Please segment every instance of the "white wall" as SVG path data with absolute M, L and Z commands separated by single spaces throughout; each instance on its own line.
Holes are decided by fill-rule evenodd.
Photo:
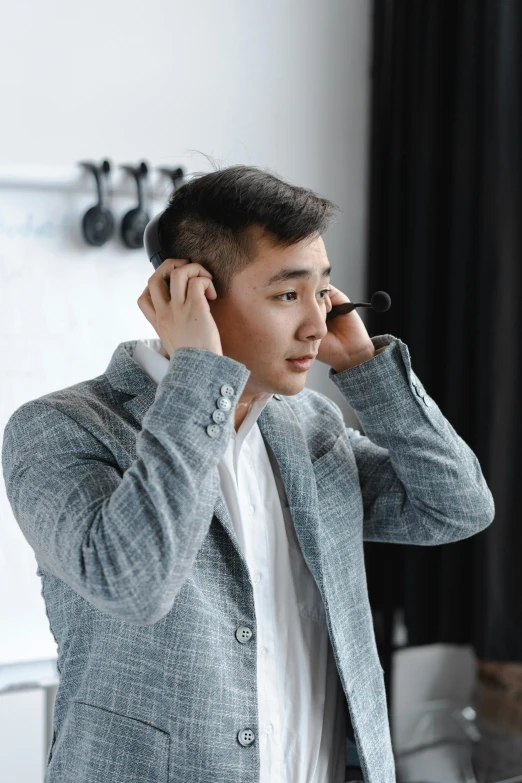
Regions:
M 172 0 L 67 2 L 63 0 L 20 0 L 4 5 L 0 13 L 0 84 L 2 108 L 0 163 L 73 165 L 79 160 L 109 158 L 116 164 L 147 160 L 153 167 L 182 165 L 189 171 L 211 170 L 211 165 L 198 151 L 208 154 L 221 166 L 244 163 L 265 167 L 293 183 L 314 189 L 339 205 L 343 213 L 324 239 L 333 268 L 332 283 L 358 302 L 371 293 L 363 289 L 368 125 L 370 0 L 193 0 L 189 3 Z M 39 738 L 20 735 L 20 745 L 4 730 L 12 715 L 11 699 L 0 695 L 0 767 L 4 783 L 37 783 L 37 776 L 4 775 L 28 745 L 38 754 Z M 347 423 L 358 424 L 327 375 L 326 365 L 315 365 L 309 375 L 308 385 L 330 395 L 345 410 Z M 143 335 L 129 334 L 128 340 L 149 334 L 145 318 Z M 41 709 L 41 698 L 34 703 L 32 711 Z M 144 264 L 144 286 L 150 273 Z
M 185 165 L 189 171 L 210 170 L 210 163 L 194 149 L 212 156 L 220 166 L 244 163 L 267 167 L 293 183 L 312 188 L 338 204 L 344 213 L 324 238 L 334 271 L 331 282 L 359 302 L 370 293 L 363 290 L 363 273 L 368 111 L 370 0 L 193 0 L 189 3 L 172 0 L 72 3 L 62 0 L 21 0 L 4 6 L 0 14 L 0 87 L 2 98 L 1 162 L 74 164 L 77 160 L 109 157 L 115 164 L 146 159 L 154 166 Z M 348 424 L 356 422 L 334 385 L 326 377 L 326 368 L 316 363 L 309 375 L 309 385 L 331 395 L 346 412 Z

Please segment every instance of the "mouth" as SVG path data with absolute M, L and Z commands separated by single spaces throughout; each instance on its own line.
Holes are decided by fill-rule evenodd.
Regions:
M 305 370 L 309 369 L 315 359 L 315 355 L 308 355 L 295 359 L 286 359 L 289 363 L 292 366 L 299 370 Z

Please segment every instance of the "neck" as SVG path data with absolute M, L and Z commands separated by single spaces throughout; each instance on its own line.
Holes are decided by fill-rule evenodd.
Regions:
M 244 420 L 249 410 L 251 399 L 250 402 L 241 402 L 237 403 L 235 413 L 235 422 L 234 424 L 236 433 Z

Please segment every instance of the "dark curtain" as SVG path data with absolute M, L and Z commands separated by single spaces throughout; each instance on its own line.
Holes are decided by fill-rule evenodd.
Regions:
M 391 294 L 392 309 L 382 314 L 367 310 L 369 335 L 392 333 L 408 344 L 414 371 L 453 427 L 476 453 L 496 504 L 496 518 L 488 529 L 468 539 L 440 546 L 426 547 L 365 543 L 369 588 L 378 645 L 390 699 L 393 611 L 403 608 L 410 646 L 437 643 L 473 644 L 479 659 L 522 662 L 522 519 L 516 495 L 522 488 L 521 450 L 522 356 L 521 344 L 522 192 L 522 0 L 374 0 L 371 84 L 371 119 L 367 295 L 381 289 Z

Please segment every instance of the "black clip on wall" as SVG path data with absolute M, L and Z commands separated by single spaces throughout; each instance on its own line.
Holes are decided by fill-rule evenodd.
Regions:
M 83 166 L 94 175 L 96 181 L 98 197 L 98 203 L 87 210 L 82 219 L 82 231 L 84 239 L 89 245 L 99 247 L 106 243 L 112 236 L 114 232 L 115 223 L 113 214 L 103 203 L 103 192 L 100 175 L 101 174 L 108 178 L 111 168 L 110 160 L 104 159 L 100 166 L 88 161 L 79 162 L 78 165 Z
M 174 169 L 162 168 L 158 168 L 159 171 L 167 176 L 171 181 L 175 191 L 178 185 L 178 184 L 184 177 L 184 170 L 180 167 Z
M 148 166 L 143 160 L 137 168 L 129 165 L 119 166 L 133 176 L 136 182 L 137 190 L 138 206 L 128 211 L 123 217 L 121 225 L 121 238 L 124 245 L 130 249 L 138 249 L 143 247 L 143 237 L 144 231 L 150 219 L 149 215 L 143 207 L 143 199 L 142 182 L 148 175 Z

